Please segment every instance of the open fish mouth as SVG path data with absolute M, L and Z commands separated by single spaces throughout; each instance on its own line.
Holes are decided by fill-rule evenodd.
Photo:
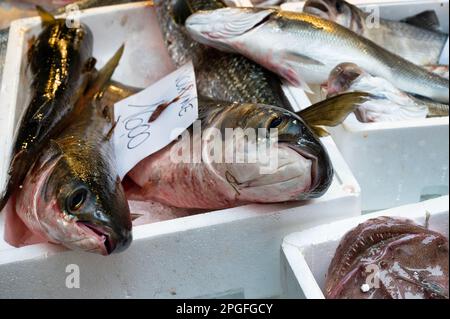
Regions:
M 318 157 L 301 148 L 287 143 L 283 143 L 285 144 L 280 144 L 286 146 L 296 152 L 305 159 L 310 161 L 311 163 L 311 184 L 309 188 L 309 192 L 314 192 L 320 184 L 319 163 Z
M 262 10 L 235 8 L 224 8 L 211 11 L 201 11 L 190 16 L 186 22 L 186 27 L 195 40 L 210 40 L 210 44 L 216 47 L 220 44 L 216 41 L 226 41 L 243 35 L 252 30 L 256 29 L 267 22 L 270 18 L 274 11 L 270 9 Z M 221 47 L 218 49 L 226 50 L 226 47 Z
M 88 234 L 96 238 L 101 245 L 101 251 L 103 255 L 109 255 L 114 252 L 117 246 L 116 240 L 113 240 L 111 236 L 107 230 L 99 226 L 94 225 L 88 222 L 78 221 L 77 225 L 81 228 Z

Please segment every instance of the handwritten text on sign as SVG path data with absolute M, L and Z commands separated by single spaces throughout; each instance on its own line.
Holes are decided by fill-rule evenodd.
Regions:
M 182 67 L 141 92 L 115 104 L 114 109 L 115 119 L 117 123 L 114 133 L 114 145 L 120 176 L 124 177 L 131 169 L 143 159 L 169 145 L 179 134 L 190 126 L 198 117 L 198 104 L 194 70 L 191 62 Z

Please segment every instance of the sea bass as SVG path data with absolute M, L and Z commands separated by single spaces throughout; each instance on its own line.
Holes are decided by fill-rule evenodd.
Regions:
M 366 94 L 353 93 L 327 100 L 302 112 L 298 115 L 277 107 L 257 104 L 220 102 L 205 100 L 199 100 L 201 127 L 201 131 L 191 127 L 188 137 L 181 139 L 143 160 L 128 175 L 139 186 L 127 194 L 129 199 L 141 201 L 154 201 L 173 207 L 196 209 L 222 209 L 250 203 L 271 203 L 310 199 L 320 197 L 328 190 L 333 178 L 333 168 L 327 153 L 318 136 L 322 136 L 323 130 L 316 125 L 336 125 L 342 122 L 346 115 L 366 99 Z M 277 130 L 278 138 L 274 144 L 270 143 L 272 136 L 259 136 L 260 129 Z M 228 143 L 227 130 L 237 131 L 233 138 L 244 143 Z M 262 144 L 254 143 L 256 136 Z M 260 157 L 261 152 L 268 157 Z
M 88 26 L 82 25 L 78 28 L 68 28 L 64 19 L 56 19 L 46 12 L 41 11 L 44 28 L 29 50 L 29 68 L 32 74 L 31 89 L 31 99 L 22 116 L 17 127 L 11 157 L 6 188 L 0 197 L 0 209 L 2 209 L 12 192 L 19 186 L 39 152 L 48 140 L 65 126 L 74 110 L 75 103 L 86 88 L 95 64 L 92 54 L 93 38 Z
M 385 78 L 402 90 L 445 103 L 449 101 L 449 85 L 448 80 L 430 72 L 380 47 L 371 41 L 358 35 L 352 31 L 333 22 L 313 15 L 268 9 L 244 8 L 227 8 L 206 12 L 198 12 L 187 19 L 186 26 L 193 38 L 198 41 L 225 51 L 241 53 L 285 78 L 294 85 L 308 89 L 308 83 L 320 84 L 326 81 L 331 70 L 340 63 L 349 62 L 355 63 L 373 75 Z
M 434 27 L 437 29 L 439 25 L 439 21 L 434 11 L 426 11 L 416 16 L 400 22 L 382 19 L 379 20 L 379 25 L 373 27 L 369 14 L 355 6 L 343 0 L 308 0 L 305 4 L 303 11 L 335 22 L 374 42 L 380 46 L 418 65 L 434 64 L 438 63 L 441 54 L 446 42 L 448 35 L 432 29 Z M 423 28 L 412 24 L 417 21 L 422 21 Z
M 101 94 L 118 63 L 123 51 L 123 46 L 98 74 L 97 78 L 92 81 L 87 91 L 77 102 L 77 108 L 81 111 L 75 114 L 70 125 L 59 135 L 50 140 L 27 175 L 21 188 L 15 196 L 15 211 L 25 225 L 35 234 L 53 243 L 61 244 L 71 249 L 86 251 L 106 255 L 124 250 L 131 244 L 131 215 L 122 185 L 116 169 L 116 165 L 111 138 L 113 127 L 111 109 L 102 107 Z
M 353 63 L 344 63 L 337 66 L 331 73 L 328 82 L 327 88 L 329 97 L 348 92 L 369 92 L 373 98 L 369 99 L 358 108 L 355 113 L 358 119 L 363 122 L 402 121 L 400 120 L 420 119 L 437 116 L 449 116 L 449 106 L 444 104 L 417 98 L 398 89 L 388 81 L 382 78 L 372 76 Z
M 175 64 L 179 67 L 192 60 L 196 71 L 197 86 L 199 94 L 217 100 L 235 102 L 260 103 L 282 107 L 291 108 L 282 91 L 281 82 L 277 76 L 255 63 L 240 55 L 223 53 L 204 46 L 192 40 L 184 27 L 185 19 L 194 12 L 205 10 L 209 10 L 226 7 L 221 0 L 156 0 L 155 5 L 162 32 L 170 55 Z

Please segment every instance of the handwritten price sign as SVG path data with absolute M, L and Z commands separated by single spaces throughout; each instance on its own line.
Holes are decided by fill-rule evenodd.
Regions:
M 114 108 L 115 118 L 117 125 L 114 132 L 114 145 L 120 176 L 123 177 L 140 161 L 170 144 L 179 134 L 190 126 L 198 117 L 198 101 L 194 69 L 191 62 L 182 67 L 141 92 L 115 104 Z

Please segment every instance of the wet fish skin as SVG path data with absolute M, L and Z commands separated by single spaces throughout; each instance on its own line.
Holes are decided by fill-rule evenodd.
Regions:
M 22 188 L 18 192 L 16 203 L 16 211 L 25 224 L 35 233 L 52 242 L 62 244 L 69 248 L 107 255 L 125 250 L 130 244 L 132 239 L 131 228 L 131 215 L 121 182 L 117 172 L 112 140 L 108 137 L 113 127 L 111 108 L 104 108 L 100 100 L 104 85 L 116 67 L 123 52 L 121 48 L 92 83 L 85 94 L 77 102 L 80 112 L 76 113 L 71 124 L 58 135 L 49 141 L 33 167 L 28 173 Z M 39 193 L 39 200 L 32 200 Z
M 305 200 L 320 197 L 329 189 L 333 176 L 333 169 L 327 153 L 323 145 L 301 118 L 283 109 L 271 106 L 246 103 L 217 102 L 210 100 L 199 100 L 199 113 L 202 126 L 202 134 L 207 134 L 208 130 L 213 127 L 222 133 L 222 139 L 226 129 L 240 128 L 244 130 L 249 129 L 270 128 L 276 124 L 279 130 L 278 153 L 278 164 L 272 174 L 261 173 L 260 169 L 265 165 L 260 162 L 252 163 L 226 163 L 225 161 L 208 163 L 204 158 L 200 163 L 190 162 L 177 163 L 171 160 L 171 154 L 177 153 L 185 141 L 176 142 L 140 162 L 128 175 L 140 188 L 140 192 L 134 191 L 130 200 L 155 201 L 174 207 L 194 209 L 222 209 L 250 203 L 270 203 L 299 200 Z M 198 141 L 206 136 L 200 137 L 190 129 L 192 141 Z M 209 144 L 204 142 L 202 148 L 204 153 Z
M 83 25 L 78 28 L 67 28 L 64 19 L 58 19 L 44 25 L 43 30 L 29 50 L 29 68 L 32 74 L 31 87 L 31 99 L 20 120 L 16 131 L 8 174 L 9 174 L 6 188 L 0 199 L 0 209 L 2 209 L 11 194 L 20 184 L 35 158 L 47 141 L 67 124 L 74 109 L 75 102 L 87 86 L 95 61 L 92 56 L 93 37 L 88 27 Z
M 447 39 L 448 35 L 435 31 L 415 26 L 409 23 L 382 19 L 379 20 L 379 26 L 374 27 L 368 26 L 369 14 L 355 6 L 343 0 L 309 0 L 305 3 L 303 11 L 335 22 L 378 44 L 382 47 L 418 65 L 437 64 Z
M 162 32 L 170 55 L 175 64 L 179 67 L 192 60 L 195 68 L 197 80 L 197 87 L 200 94 L 216 100 L 235 102 L 254 102 L 282 107 L 289 109 L 291 108 L 282 90 L 282 84 L 278 77 L 255 63 L 239 55 L 223 53 L 204 46 L 192 40 L 183 25 L 183 21 L 176 22 L 176 20 L 183 20 L 193 12 L 201 10 L 207 10 L 226 7 L 222 1 L 214 0 L 155 0 L 155 5 Z
M 331 21 L 323 19 L 313 15 L 268 9 L 238 8 L 227 8 L 206 12 L 199 12 L 188 18 L 186 25 L 189 32 L 199 42 L 224 50 L 240 53 L 265 66 L 288 80 L 295 85 L 307 88 L 307 83 L 313 83 L 320 84 L 326 81 L 331 70 L 339 63 L 348 62 L 356 63 L 369 73 L 385 78 L 402 90 L 448 104 L 449 96 L 449 87 L 448 80 L 431 73 L 422 68 L 387 51 L 374 43 Z

